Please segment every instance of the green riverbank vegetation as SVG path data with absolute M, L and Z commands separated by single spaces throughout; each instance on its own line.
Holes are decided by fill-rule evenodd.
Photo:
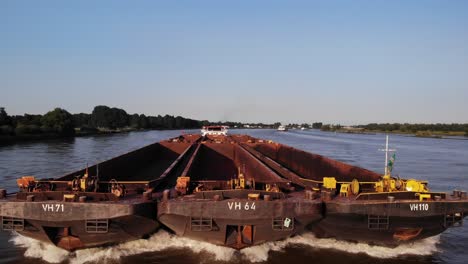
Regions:
M 434 124 L 430 124 L 388 123 L 372 123 L 365 125 L 350 126 L 332 125 L 326 124 L 321 127 L 321 130 L 326 131 L 332 131 L 348 133 L 386 133 L 411 134 L 420 137 L 431 137 L 454 136 L 463 136 L 468 137 L 468 124 L 457 124 L 459 123 L 445 124 L 440 123 Z
M 101 105 L 95 107 L 91 114 L 84 113 L 72 114 L 64 109 L 56 108 L 43 115 L 32 114 L 16 115 L 9 116 L 4 108 L 0 106 L 0 142 L 8 142 L 20 140 L 67 137 L 105 133 L 111 133 L 150 129 L 185 129 L 198 128 L 203 125 L 208 125 L 209 121 L 203 121 L 195 120 L 178 116 L 175 117 L 170 115 L 146 116 L 142 114 L 128 114 L 125 110 Z
M 164 115 L 148 116 L 141 114 L 129 114 L 123 109 L 101 105 L 94 108 L 91 114 L 85 113 L 72 114 L 61 108 L 56 108 L 43 115 L 38 114 L 8 115 L 5 108 L 0 107 L 0 143 L 7 143 L 24 140 L 54 138 L 125 132 L 140 130 L 189 129 L 197 129 L 203 126 L 216 124 L 221 125 L 226 125 L 232 128 L 277 128 L 281 123 L 266 124 L 262 123 L 220 122 L 210 122 L 206 120 L 196 120 L 179 116 Z M 309 124 L 288 124 L 288 128 L 320 129 L 326 131 L 349 133 L 389 133 L 410 134 L 421 137 L 463 136 L 468 137 L 468 124 L 443 124 L 375 123 L 364 125 L 348 126 L 325 124 L 320 122 Z

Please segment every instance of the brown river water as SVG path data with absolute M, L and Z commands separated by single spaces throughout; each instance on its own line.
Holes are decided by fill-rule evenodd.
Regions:
M 438 236 L 395 248 L 387 248 L 358 243 L 338 241 L 331 239 L 319 239 L 308 233 L 277 242 L 264 244 L 239 251 L 174 236 L 165 231 L 159 231 L 148 239 L 134 241 L 110 247 L 80 250 L 73 253 L 69 253 L 53 246 L 14 234 L 0 231 L 0 263 L 255 263 L 432 263 L 468 263 L 468 224 L 461 227 L 450 229 Z M 0 187 L 12 192 L 17 190 L 15 178 L 25 175 L 33 175 L 40 178 L 56 177 L 75 170 L 85 167 L 86 163 L 93 164 L 158 141 L 179 135 L 182 131 L 148 131 L 102 136 L 84 137 L 72 139 L 22 143 L 0 147 Z M 391 147 L 397 149 L 394 173 L 404 178 L 414 178 L 428 180 L 430 189 L 436 191 L 450 191 L 454 189 L 468 190 L 468 140 L 420 138 L 397 135 L 391 135 L 390 140 Z M 280 132 L 273 130 L 231 130 L 231 134 L 249 134 L 259 138 L 270 139 L 300 149 L 329 157 L 378 172 L 382 172 L 384 164 L 384 153 L 377 150 L 384 147 L 385 135 L 381 134 L 372 135 L 331 133 L 313 130 Z M 199 133 L 195 130 L 183 132 Z

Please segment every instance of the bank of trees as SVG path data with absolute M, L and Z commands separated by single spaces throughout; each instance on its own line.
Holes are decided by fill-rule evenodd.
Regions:
M 43 134 L 41 135 L 73 136 L 75 132 L 72 115 L 64 109 L 56 108 L 54 110 L 50 111 L 44 115 L 32 115 L 26 114 L 22 116 L 9 116 L 4 108 L 0 106 L 0 135 L 12 136 L 19 135 L 17 136 L 30 135 L 36 135 Z
M 358 127 L 373 131 L 387 131 L 391 132 L 395 131 L 400 132 L 408 132 L 415 133 L 419 131 L 426 131 L 449 132 L 465 132 L 465 135 L 468 136 L 468 124 L 457 124 L 459 123 L 445 124 L 440 123 L 434 124 L 416 124 L 402 123 L 404 124 L 398 123 L 380 123 L 382 124 L 375 123 L 371 123 L 366 125 L 359 125 Z
M 350 131 L 355 130 L 362 131 L 385 132 L 408 133 L 425 135 L 424 132 L 428 135 L 438 134 L 457 135 L 463 134 L 468 137 L 468 124 L 461 124 L 457 123 L 447 124 L 438 123 L 434 124 L 420 124 L 398 123 L 372 123 L 365 125 L 360 125 L 349 127 L 344 127 L 340 125 L 334 125 L 318 123 L 314 123 L 311 127 L 316 128 L 320 127 L 321 131 L 335 131 L 345 129 L 343 130 Z
M 4 107 L 0 107 L 0 135 L 10 134 L 13 133 L 12 120 L 13 119 L 9 116 L 8 115 Z
M 335 131 L 339 130 L 344 127 L 339 124 L 332 125 L 330 124 L 326 124 L 324 125 L 320 125 L 320 129 L 323 131 Z
M 80 133 L 97 133 L 101 131 L 114 131 L 125 130 L 148 129 L 179 129 L 198 128 L 204 125 L 211 124 L 207 121 L 202 121 L 190 119 L 179 116 L 174 117 L 170 115 L 147 116 L 142 114 L 136 114 L 130 115 L 125 110 L 101 105 L 94 108 L 91 114 L 83 113 L 75 114 L 71 114 L 64 109 L 57 108 L 42 115 L 33 115 L 29 114 L 9 116 L 4 108 L 0 106 L 0 136 L 39 136 L 43 135 L 52 136 L 74 136 L 77 130 Z
M 201 121 L 186 118 L 179 116 L 164 115 L 152 116 L 147 116 L 143 114 L 128 114 L 125 110 L 118 108 L 101 105 L 95 107 L 90 114 L 85 113 L 71 114 L 64 109 L 56 108 L 43 115 L 26 114 L 9 116 L 4 107 L 0 107 L 0 136 L 5 137 L 23 136 L 28 137 L 40 137 L 44 136 L 53 137 L 59 136 L 61 137 L 74 136 L 76 133 L 89 134 L 102 132 L 128 130 L 149 129 L 182 129 L 199 128 L 206 125 L 218 124 L 225 125 L 232 127 L 244 127 L 245 124 L 240 122 L 219 122 L 213 123 L 206 120 Z M 371 124 L 355 126 L 357 128 L 370 131 L 379 131 L 417 133 L 422 131 L 443 132 L 447 133 L 452 132 L 463 132 L 468 138 L 468 124 L 437 124 L 379 123 L 371 123 Z M 331 125 L 318 122 L 312 124 L 312 128 L 321 129 L 325 131 L 333 131 L 341 129 L 342 125 Z M 273 124 L 249 124 L 250 127 L 275 128 L 281 124 L 278 122 Z M 299 127 L 300 126 L 308 128 L 309 124 L 289 124 L 289 126 Z
M 321 129 L 323 125 L 323 123 L 321 122 L 315 122 L 312 124 L 312 128 L 317 129 Z
M 117 108 L 112 108 L 105 106 L 96 106 L 90 115 L 82 113 L 73 115 L 76 127 L 87 129 L 91 128 L 100 129 L 110 129 L 112 130 L 125 128 L 136 129 L 178 129 L 197 128 L 201 127 L 204 121 L 190 119 L 179 116 L 174 117 L 170 115 L 147 116 L 143 114 L 133 114 L 131 115 L 127 114 L 125 110 Z

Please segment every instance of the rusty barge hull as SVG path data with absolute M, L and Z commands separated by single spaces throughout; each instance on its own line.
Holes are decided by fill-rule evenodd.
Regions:
M 159 229 L 160 224 L 157 220 L 157 198 L 153 193 L 154 187 L 160 185 L 164 182 L 165 177 L 171 177 L 178 169 L 176 165 L 192 145 L 192 141 L 198 140 L 199 136 L 187 136 L 159 142 L 55 179 L 36 180 L 30 177 L 24 177 L 18 181 L 20 192 L 1 196 L 0 203 L 1 226 L 3 230 L 15 231 L 22 235 L 43 241 L 71 251 L 78 249 L 115 244 L 147 237 Z M 83 182 L 83 175 L 88 175 Z
M 227 194 L 221 191 L 215 192 L 218 198 L 208 200 L 187 198 L 173 199 L 158 203 L 158 220 L 178 235 L 200 240 L 219 245 L 232 247 L 238 249 L 271 241 L 281 240 L 302 232 L 309 225 L 321 219 L 321 203 L 317 201 L 285 197 L 273 200 L 251 200 L 247 198 L 248 193 L 240 189 Z M 263 192 L 265 193 L 255 192 L 262 197 L 266 195 L 272 197 L 273 193 Z
M 409 199 L 409 197 L 414 196 L 414 192 L 392 193 L 392 201 L 380 200 L 366 200 L 366 196 L 360 200 L 351 202 L 338 198 L 333 201 L 327 201 L 324 208 L 326 217 L 309 229 L 321 238 L 332 237 L 341 240 L 353 241 L 392 247 L 437 235 L 452 227 L 460 227 L 463 223 L 463 219 L 468 211 L 468 201 L 459 197 L 442 193 L 432 193 L 433 196 L 441 196 L 443 200 L 421 200 L 417 198 Z
M 210 136 L 195 145 L 183 170 L 180 180 L 187 179 L 186 183 L 182 182 L 173 186 L 181 195 L 172 198 L 168 190 L 158 205 L 158 220 L 167 227 L 178 235 L 184 236 L 238 249 L 271 241 L 283 239 L 303 231 L 306 226 L 320 219 L 322 203 L 318 200 L 304 199 L 304 191 L 302 187 L 293 185 L 290 180 L 277 173 L 247 150 L 232 137 L 218 136 Z M 281 192 L 286 189 L 288 193 Z M 249 138 L 239 138 L 248 140 Z
M 24 177 L 17 181 L 21 192 L 7 195 L 0 190 L 0 211 L 3 229 L 16 231 L 23 235 L 51 243 L 68 250 L 114 244 L 146 237 L 163 227 L 177 235 L 238 249 L 287 238 L 303 232 L 313 232 L 318 236 L 392 246 L 439 234 L 450 227 L 461 225 L 468 210 L 466 191 L 452 194 L 428 192 L 425 182 L 397 179 L 274 142 L 243 135 L 182 135 L 176 138 L 159 142 L 55 179 L 37 180 L 31 177 Z M 414 189 L 407 192 L 406 185 Z
M 142 238 L 156 231 L 160 225 L 156 220 L 155 211 L 155 202 L 136 202 L 131 204 L 115 203 L 75 203 L 56 201 L 23 202 L 0 202 L 0 206 L 2 210 L 2 227 L 14 230 L 20 234 L 29 237 L 45 242 L 51 243 L 68 250 L 72 250 L 114 244 Z
M 375 191 L 382 182 L 382 175 L 371 171 L 273 142 L 246 136 L 234 136 L 227 137 L 208 137 L 197 146 L 184 170 L 183 177 L 190 179 L 190 184 L 184 185 L 183 195 L 171 197 L 169 193 L 158 204 L 158 220 L 178 235 L 236 248 L 241 248 L 286 238 L 305 231 L 311 231 L 319 237 L 333 237 L 340 240 L 356 241 L 392 247 L 439 234 L 450 227 L 461 225 L 468 209 L 468 201 L 465 196 L 430 192 L 426 190 L 405 191 L 403 186 Z M 232 180 L 242 176 L 245 182 L 250 182 L 250 187 L 242 187 L 237 191 L 235 187 L 222 185 L 221 179 L 229 179 L 230 174 Z M 273 185 L 276 189 L 274 193 L 282 195 L 274 195 L 257 191 Z M 344 187 L 350 187 L 354 181 L 359 182 L 360 190 L 354 193 Z M 333 174 L 334 186 L 326 186 L 324 180 Z M 289 219 L 293 225 L 286 227 L 280 224 Z M 251 210 L 250 204 L 255 204 L 255 210 Z M 258 194 L 254 199 L 248 194 Z M 237 210 L 232 208 L 238 204 Z

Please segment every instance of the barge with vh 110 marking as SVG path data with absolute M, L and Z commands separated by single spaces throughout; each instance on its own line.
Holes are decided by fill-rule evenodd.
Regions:
M 268 140 L 258 139 L 244 135 L 227 135 L 227 127 L 204 127 L 202 135 L 185 135 L 159 142 L 56 179 L 36 179 L 28 175 L 17 180 L 20 192 L 7 194 L 5 190 L 0 191 L 0 212 L 3 230 L 15 230 L 20 234 L 54 244 L 68 250 L 107 245 L 146 237 L 163 227 L 178 235 L 238 249 L 285 238 L 304 232 L 313 232 L 318 236 L 392 246 L 439 234 L 449 227 L 461 225 L 468 208 L 467 192 L 456 191 L 452 194 L 428 191 L 427 182 L 416 180 L 391 177 L 392 158 L 386 165 L 384 175 L 314 154 L 309 153 Z

